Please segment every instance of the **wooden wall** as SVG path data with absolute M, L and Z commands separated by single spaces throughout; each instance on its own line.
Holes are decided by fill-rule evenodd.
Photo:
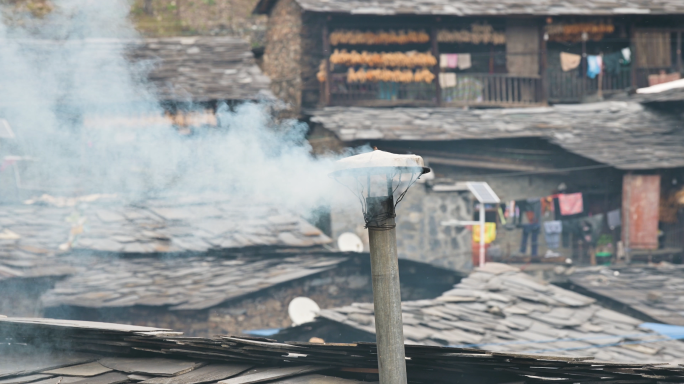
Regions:
M 506 38 L 507 68 L 509 74 L 514 75 L 535 76 L 539 74 L 539 61 L 540 31 L 534 20 L 527 20 L 509 19 L 506 28 Z

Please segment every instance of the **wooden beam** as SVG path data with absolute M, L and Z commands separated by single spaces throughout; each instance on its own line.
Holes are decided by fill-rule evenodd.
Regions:
M 435 76 L 435 82 L 436 102 L 437 106 L 441 106 L 442 102 L 441 85 L 439 80 L 440 68 L 440 63 L 438 41 L 437 37 L 438 35 L 438 26 L 432 26 L 431 31 L 431 51 L 437 62 L 433 69 L 433 72 Z
M 632 89 L 638 89 L 637 78 L 637 61 L 636 59 L 638 54 L 636 47 L 636 43 L 635 39 L 636 35 L 635 25 L 633 22 L 630 27 L 630 39 L 631 61 L 631 81 Z
M 677 31 L 677 46 L 676 51 L 677 59 L 676 64 L 677 62 L 677 69 L 678 73 L 682 74 L 682 31 Z
M 329 35 L 328 20 L 325 20 L 323 27 L 322 33 L 323 43 L 323 52 L 325 63 L 325 82 L 323 100 L 323 104 L 326 106 L 330 105 L 330 66 L 330 44 Z
M 469 168 L 489 169 L 505 171 L 533 172 L 546 173 L 553 173 L 558 174 L 563 173 L 567 173 L 566 171 L 558 170 L 557 169 L 515 164 L 483 161 L 451 158 L 437 157 L 428 156 L 424 158 L 431 164 L 436 164 Z
M 543 27 L 540 30 L 540 51 L 539 55 L 540 67 L 540 75 L 541 79 L 540 84 L 540 97 L 539 102 L 546 103 L 548 102 L 548 90 L 547 67 L 547 40 L 548 36 L 545 31 Z

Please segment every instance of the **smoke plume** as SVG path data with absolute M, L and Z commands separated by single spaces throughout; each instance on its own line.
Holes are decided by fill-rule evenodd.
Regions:
M 221 104 L 217 113 L 217 127 L 198 127 L 192 136 L 181 136 L 168 120 L 152 86 L 145 80 L 151 64 L 129 62 L 125 57 L 126 46 L 139 37 L 128 19 L 130 4 L 128 0 L 53 0 L 53 11 L 40 18 L 21 13 L 15 6 L 0 5 L 0 118 L 8 120 L 16 135 L 16 140 L 0 142 L 1 155 L 18 155 L 26 158 L 22 163 L 24 187 L 35 189 L 36 193 L 71 195 L 91 193 L 117 193 L 132 199 L 214 192 L 231 194 L 245 199 L 245 203 L 263 201 L 306 214 L 316 207 L 337 202 L 354 205 L 353 197 L 328 177 L 334 157 L 314 158 L 305 139 L 307 126 L 296 121 L 278 122 L 272 120 L 267 103 L 246 103 L 233 109 Z M 124 122 L 131 117 L 149 121 L 143 126 L 129 126 Z

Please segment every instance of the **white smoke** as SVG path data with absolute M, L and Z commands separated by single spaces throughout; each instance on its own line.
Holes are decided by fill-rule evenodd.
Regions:
M 334 157 L 314 158 L 305 139 L 307 126 L 296 122 L 276 123 L 269 115 L 267 105 L 250 103 L 231 109 L 222 105 L 217 112 L 218 127 L 203 127 L 190 137 L 182 137 L 163 116 L 164 112 L 150 84 L 145 81 L 147 67 L 131 63 L 125 59 L 126 43 L 139 37 L 128 20 L 129 0 L 53 0 L 54 10 L 43 19 L 35 19 L 28 15 L 18 15 L 12 6 L 0 5 L 3 17 L 0 21 L 0 117 L 8 120 L 17 137 L 15 145 L 0 142 L 0 153 L 29 157 L 24 183 L 38 191 L 61 195 L 114 192 L 133 198 L 167 195 L 199 194 L 206 192 L 230 193 L 249 201 L 265 201 L 305 214 L 317 207 L 333 203 L 354 204 L 353 197 L 328 177 Z M 150 123 L 143 127 L 126 127 L 120 117 L 145 117 Z

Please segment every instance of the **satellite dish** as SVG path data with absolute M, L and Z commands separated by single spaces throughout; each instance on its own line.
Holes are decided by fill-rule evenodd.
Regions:
M 363 252 L 363 248 L 364 248 L 362 240 L 355 234 L 348 232 L 341 234 L 338 238 L 338 247 L 340 251 L 345 252 Z
M 290 303 L 288 307 L 288 314 L 294 325 L 299 325 L 313 321 L 320 311 L 320 307 L 312 299 L 305 297 L 295 297 Z

